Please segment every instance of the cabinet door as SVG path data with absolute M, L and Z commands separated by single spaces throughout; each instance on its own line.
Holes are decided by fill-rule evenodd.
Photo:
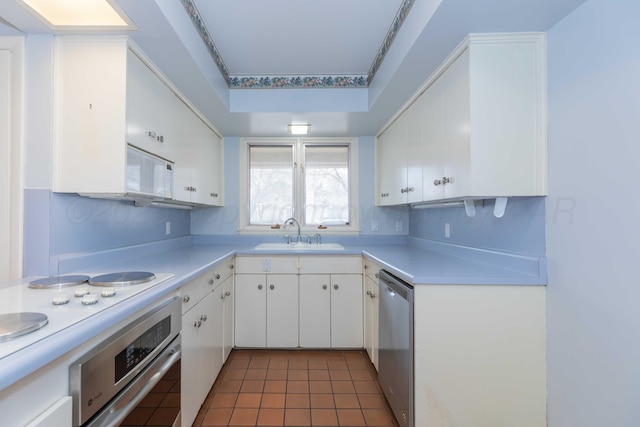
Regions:
M 377 283 L 368 276 L 365 276 L 365 290 L 366 290 L 364 298 L 364 346 L 368 354 L 371 361 L 377 370 L 378 367 L 378 310 L 378 291 L 379 287 Z
M 198 146 L 198 155 L 192 160 L 191 179 L 191 185 L 195 190 L 192 195 L 192 202 L 208 205 L 219 206 L 223 206 L 223 190 L 222 186 L 223 178 L 222 141 L 211 129 L 198 119 L 199 123 L 197 146 Z
M 234 298 L 235 294 L 234 289 L 234 280 L 232 275 L 226 279 L 221 286 L 224 292 L 223 317 L 223 363 L 226 361 L 234 345 L 234 338 L 233 334 L 234 328 Z
M 206 303 L 202 310 L 204 314 L 203 323 L 204 340 L 206 340 L 206 345 L 208 357 L 206 358 L 208 366 L 206 391 L 209 391 L 222 367 L 224 358 L 223 354 L 224 334 L 224 290 L 222 286 L 218 286 L 215 290 L 208 295 L 202 303 Z
M 60 38 L 56 40 L 58 51 L 57 81 L 56 87 L 57 93 L 54 165 L 54 191 L 84 193 L 123 193 L 125 188 L 126 145 L 123 138 L 126 134 L 126 40 Z
M 442 147 L 444 143 L 444 124 L 443 103 L 442 82 L 438 78 L 420 97 L 422 115 L 421 119 L 422 127 L 423 162 L 422 166 L 423 170 L 423 201 L 441 200 L 444 196 L 444 186 L 441 181 L 444 175 L 444 161 L 443 157 L 444 151 Z
M 444 95 L 443 100 L 444 124 L 443 132 L 444 142 L 443 146 L 444 152 L 444 175 L 450 181 L 444 185 L 444 197 L 449 198 L 469 196 L 470 192 L 469 176 L 470 172 L 470 99 L 469 66 L 469 53 L 467 49 L 445 72 L 440 78 Z
M 191 202 L 193 192 L 191 182 L 191 177 L 192 163 L 198 159 L 197 144 L 198 137 L 197 130 L 197 125 L 195 116 L 184 103 L 180 101 L 176 105 L 176 109 L 175 113 L 179 123 L 180 140 L 173 146 L 174 150 L 171 154 L 171 159 L 175 161 L 173 178 L 174 180 L 174 199 L 180 201 Z
M 363 348 L 363 289 L 362 275 L 331 275 L 331 347 L 338 348 Z
M 235 345 L 239 347 L 265 347 L 267 343 L 266 337 L 267 332 L 266 323 L 267 319 L 266 290 L 266 276 L 262 274 L 237 274 L 235 280 Z
M 268 285 L 267 294 L 267 320 L 266 343 L 267 347 L 298 347 L 298 275 L 273 275 L 267 275 L 267 281 Z
M 403 147 L 406 155 L 406 168 L 407 174 L 405 192 L 407 203 L 413 203 L 422 201 L 423 191 L 422 192 L 423 179 L 422 175 L 423 171 L 423 164 L 424 150 L 422 140 L 422 117 L 424 117 L 424 103 L 421 97 L 415 101 L 405 113 L 407 117 L 406 134 L 406 139 Z
M 331 316 L 330 307 L 331 301 L 330 292 L 331 277 L 327 274 L 319 275 L 299 275 L 299 301 L 300 305 L 299 316 L 299 341 L 300 347 L 311 348 L 328 348 L 331 344 Z
M 197 326 L 200 320 L 200 316 L 197 303 L 194 307 L 182 316 L 182 329 L 181 333 L 182 337 L 181 380 L 181 409 L 182 425 L 192 425 L 196 417 L 203 399 L 202 392 L 204 388 L 203 374 L 201 367 L 205 361 L 203 352 L 200 349 L 200 335 L 201 327 Z
M 390 205 L 396 205 L 406 203 L 406 194 L 402 191 L 406 186 L 407 179 L 406 160 L 406 155 L 403 148 L 407 135 L 407 119 L 406 114 L 402 114 L 384 133 L 377 141 L 376 148 L 376 153 L 378 184 L 378 195 L 379 205 L 383 206 Z
M 170 141 L 166 141 L 163 129 L 168 125 L 167 120 L 171 120 L 170 115 L 167 111 L 173 108 L 174 104 L 166 101 L 172 101 L 171 97 L 177 99 L 170 90 L 134 53 L 129 50 L 127 56 L 127 102 L 126 106 L 127 128 L 126 138 L 128 143 L 163 157 L 171 159 L 167 146 Z

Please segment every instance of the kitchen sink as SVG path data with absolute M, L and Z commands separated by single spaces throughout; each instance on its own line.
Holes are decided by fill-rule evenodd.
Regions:
M 263 250 L 286 251 L 337 251 L 344 250 L 344 248 L 341 244 L 335 243 L 323 243 L 319 244 L 311 243 L 262 243 L 255 246 L 254 250 Z

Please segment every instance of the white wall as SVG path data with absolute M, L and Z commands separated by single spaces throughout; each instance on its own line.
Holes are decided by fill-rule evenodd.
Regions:
M 640 219 L 640 136 L 640 0 L 590 0 L 549 31 L 549 115 L 550 195 L 547 201 L 547 229 L 546 233 L 549 282 L 547 291 L 548 359 L 548 425 L 552 427 L 640 426 Z

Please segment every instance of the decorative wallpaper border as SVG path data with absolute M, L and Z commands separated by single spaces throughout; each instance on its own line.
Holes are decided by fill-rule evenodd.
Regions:
M 395 38 L 406 18 L 415 0 L 404 0 L 395 16 L 382 44 L 379 49 L 367 75 L 292 75 L 278 76 L 274 75 L 250 76 L 230 75 L 226 66 L 195 5 L 194 0 L 181 0 L 182 3 L 199 35 L 230 89 L 263 89 L 286 88 L 365 88 L 369 86 L 382 63 Z

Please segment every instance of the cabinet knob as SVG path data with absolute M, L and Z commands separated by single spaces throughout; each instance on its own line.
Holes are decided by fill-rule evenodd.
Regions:
M 451 181 L 450 177 L 443 177 L 442 180 L 442 184 L 447 184 L 451 182 Z
M 272 284 L 269 286 L 271 290 L 275 289 L 275 285 Z
M 325 284 L 323 284 L 322 287 L 322 289 L 326 290 L 328 286 Z
M 154 131 L 149 131 L 148 130 L 147 135 L 150 137 L 154 139 L 156 138 L 156 132 Z
M 366 291 L 366 295 L 370 296 L 371 295 L 371 291 Z
M 262 290 L 263 286 L 262 284 L 259 284 L 258 287 L 259 290 Z
M 192 187 L 192 191 L 195 192 L 197 191 L 197 188 L 196 187 Z
M 183 298 L 183 302 L 186 303 L 187 303 L 191 300 L 190 299 L 189 295 L 185 295 Z
M 338 284 L 334 284 L 333 288 L 336 290 L 340 287 L 339 286 Z
M 200 320 L 204 321 L 203 322 L 207 320 L 207 316 L 208 315 L 204 314 L 200 316 Z
M 414 192 L 414 187 L 408 187 L 407 190 L 407 192 Z
M 208 281 L 208 283 L 209 285 L 213 285 L 214 281 L 211 277 Z
M 218 198 L 216 197 L 218 197 L 218 193 L 210 193 L 210 197 Z
M 202 324 L 200 320 L 194 322 L 194 327 L 198 328 L 201 327 L 201 323 Z
M 164 142 L 164 137 L 161 135 L 160 135 L 156 137 L 157 141 L 162 142 L 160 143 Z
M 216 274 L 215 279 L 218 280 L 219 280 L 221 276 L 219 275 L 221 274 Z
M 437 179 L 435 180 L 434 181 L 434 185 L 437 186 L 441 185 L 442 183 L 442 181 Z
M 229 291 L 227 291 L 223 294 L 226 296 L 230 296 L 231 294 L 231 292 Z
M 220 297 L 223 301 L 225 299 L 225 295 L 223 294 L 222 293 Z

